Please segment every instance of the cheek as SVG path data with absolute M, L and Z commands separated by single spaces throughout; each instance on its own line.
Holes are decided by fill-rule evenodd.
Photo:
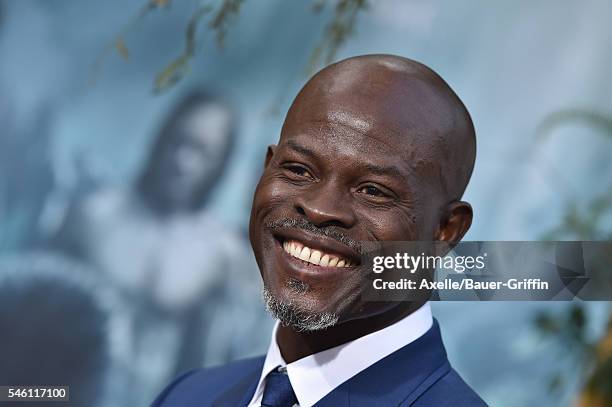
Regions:
M 386 210 L 360 210 L 359 215 L 364 228 L 370 234 L 369 238 L 364 240 L 397 241 L 429 241 L 434 240 L 436 232 L 438 228 L 440 208 L 439 198 L 429 196 L 428 198 L 423 197 L 410 207 L 398 207 Z
M 290 192 L 285 183 L 272 176 L 268 176 L 264 178 L 260 184 L 261 190 L 262 195 L 268 200 L 272 202 L 276 202 L 289 196 Z
M 274 219 L 284 216 L 280 209 L 286 202 L 287 194 L 283 192 L 282 187 L 279 182 L 268 175 L 264 174 L 257 186 L 254 194 L 249 227 L 249 234 L 256 257 L 259 263 L 262 251 L 271 249 L 273 247 L 264 247 L 272 244 L 264 241 L 264 225 L 266 221 L 273 220 L 269 215 L 274 212 Z
M 259 218 L 265 217 L 271 212 L 281 207 L 289 206 L 290 199 L 292 196 L 291 189 L 283 182 L 271 175 L 264 174 L 257 186 L 254 196 L 252 216 Z
M 363 229 L 367 231 L 368 236 L 361 240 L 396 241 L 400 241 L 417 240 L 423 235 L 418 221 L 418 217 L 413 211 L 391 210 L 379 211 L 364 211 L 359 214 Z

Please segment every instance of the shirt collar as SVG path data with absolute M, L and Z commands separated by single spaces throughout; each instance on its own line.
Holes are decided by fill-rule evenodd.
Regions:
M 270 344 L 256 390 L 249 406 L 259 406 L 262 398 L 266 375 L 279 366 L 286 367 L 291 384 L 301 407 L 308 407 L 312 406 L 341 384 L 382 359 L 419 338 L 431 328 L 433 320 L 429 303 L 427 302 L 417 310 L 399 321 L 381 330 L 369 334 L 333 348 L 308 356 L 288 364 L 283 359 L 276 341 L 278 321 L 274 327 Z

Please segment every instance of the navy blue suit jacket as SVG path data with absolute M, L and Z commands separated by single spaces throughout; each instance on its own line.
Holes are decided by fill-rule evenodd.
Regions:
M 476 393 L 465 383 L 449 364 L 442 341 L 438 324 L 435 320 L 432 328 L 422 337 L 384 358 L 345 382 L 328 394 L 315 405 L 319 407 L 404 406 L 439 406 L 458 407 L 487 406 Z M 259 357 L 235 362 L 226 366 L 192 371 L 180 376 L 165 389 L 154 402 L 152 407 L 203 407 L 207 406 L 230 407 L 247 406 L 253 395 L 259 380 L 264 361 L 264 357 Z

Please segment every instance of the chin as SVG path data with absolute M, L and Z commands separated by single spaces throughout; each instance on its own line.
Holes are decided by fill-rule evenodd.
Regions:
M 301 293 L 293 292 L 288 295 L 275 295 L 273 291 L 265 287 L 263 293 L 264 300 L 268 311 L 279 321 L 281 325 L 289 327 L 296 331 L 320 331 L 335 326 L 338 322 L 340 318 L 338 314 L 334 312 L 326 310 L 317 306 L 310 301 L 304 300 L 308 292 Z M 300 283 L 300 290 L 304 288 Z M 290 287 L 289 290 L 294 290 L 294 287 Z
M 335 322 L 352 319 L 353 315 L 352 311 L 358 307 L 359 299 L 359 292 L 351 292 L 346 290 L 346 287 L 322 287 L 318 285 L 312 285 L 305 281 L 276 272 L 272 271 L 268 278 L 264 278 L 264 284 L 267 294 L 278 303 L 292 308 L 303 315 L 334 315 Z

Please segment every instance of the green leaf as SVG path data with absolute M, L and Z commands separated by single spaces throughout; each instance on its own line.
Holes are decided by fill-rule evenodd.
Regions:
M 309 64 L 308 73 L 313 73 L 321 62 L 330 63 L 334 60 L 337 53 L 354 32 L 359 13 L 367 8 L 368 4 L 366 0 L 339 0 L 336 4 L 332 20 L 325 26 L 323 37 L 315 48 L 311 55 Z M 315 2 L 314 13 L 320 12 L 321 8 Z
M 164 70 L 157 75 L 154 81 L 154 92 L 159 93 L 164 92 L 186 76 L 189 70 L 189 66 L 190 56 L 183 54 L 170 63 Z
M 168 6 L 170 2 L 170 0 L 151 0 L 152 4 L 159 8 Z
M 211 11 L 211 6 L 201 6 L 192 15 L 187 26 L 185 34 L 185 47 L 183 53 L 164 68 L 155 78 L 153 87 L 154 93 L 161 93 L 169 89 L 185 77 L 189 73 L 191 60 L 195 54 L 197 37 L 197 29 L 202 17 Z
M 242 5 L 245 0 L 224 0 L 223 3 L 209 24 L 210 28 L 216 31 L 216 38 L 219 47 L 223 47 L 227 31 L 227 27 L 231 19 L 238 14 Z

